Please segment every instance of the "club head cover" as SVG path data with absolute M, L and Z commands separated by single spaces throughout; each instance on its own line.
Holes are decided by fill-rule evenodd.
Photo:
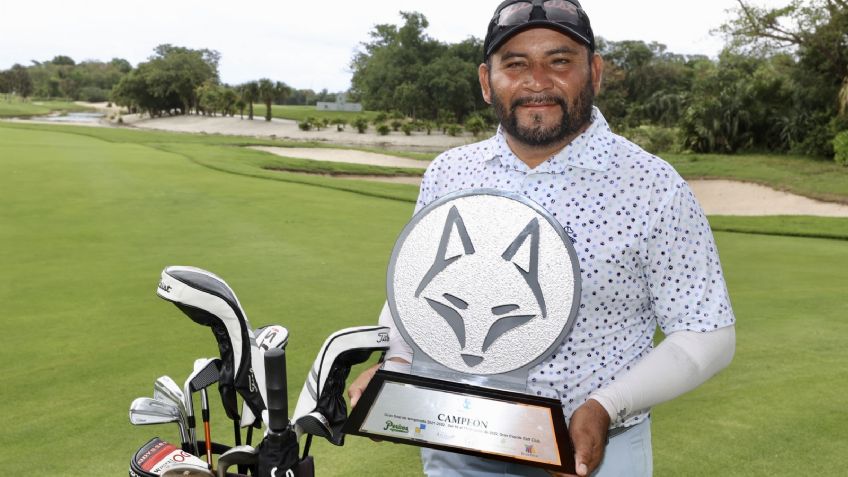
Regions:
M 211 272 L 194 267 L 180 266 L 170 266 L 163 269 L 156 295 L 173 303 L 196 323 L 210 327 L 217 341 L 221 358 L 219 389 L 226 414 L 231 419 L 239 419 L 237 394 L 241 395 L 255 415 L 260 415 L 264 407 L 264 362 L 257 358 L 259 351 L 246 314 L 232 289 L 220 278 Z M 262 385 L 257 382 L 261 376 Z
M 295 429 L 298 436 L 311 430 L 321 431 L 319 435 L 326 438 L 335 445 L 343 445 L 344 436 L 341 429 L 347 418 L 347 409 L 344 394 L 347 378 L 352 366 L 366 361 L 374 351 L 384 351 L 388 349 L 388 338 L 389 328 L 381 326 L 365 326 L 339 330 L 328 337 L 320 350 L 299 397 L 292 420 L 295 424 Z M 317 417 L 315 413 L 323 417 L 323 421 Z M 328 426 L 330 433 L 326 435 Z
M 257 448 L 258 452 L 258 476 L 264 476 L 300 476 L 297 471 L 297 467 L 299 460 L 299 448 L 296 434 L 291 427 L 287 427 L 284 431 L 278 433 L 269 431 L 265 433 L 265 437 Z
M 140 447 L 131 460 L 129 471 L 129 477 L 157 477 L 162 475 L 171 468 L 180 465 L 184 470 L 195 469 L 199 472 L 208 471 L 207 463 L 174 445 L 155 437 Z
M 257 328 L 254 332 L 259 353 L 264 363 L 264 355 L 267 350 L 276 348 L 285 349 L 288 341 L 289 333 L 287 329 L 280 325 L 268 325 Z M 261 418 L 257 418 L 253 413 L 249 406 L 245 402 L 242 407 L 242 411 L 240 427 L 244 428 L 252 425 L 257 428 L 261 427 L 262 422 L 267 422 L 267 416 L 263 413 Z

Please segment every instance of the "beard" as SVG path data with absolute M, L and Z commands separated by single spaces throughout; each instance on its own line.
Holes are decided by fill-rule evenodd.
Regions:
M 569 105 L 564 97 L 550 94 L 543 94 L 527 96 L 513 100 L 508 109 L 496 94 L 489 81 L 493 108 L 504 130 L 511 136 L 525 145 L 532 147 L 547 147 L 561 142 L 570 136 L 576 135 L 591 119 L 594 96 L 591 74 L 580 92 Z M 535 103 L 555 103 L 561 108 L 562 118 L 559 123 L 545 127 L 543 114 L 535 113 L 531 118 L 531 126 L 519 124 L 516 111 L 519 106 Z

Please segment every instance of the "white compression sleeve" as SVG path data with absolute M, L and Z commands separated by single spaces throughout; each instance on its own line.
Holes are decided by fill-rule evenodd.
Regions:
M 735 329 L 733 325 L 709 332 L 680 331 L 669 334 L 662 342 L 629 370 L 606 387 L 591 394 L 589 398 L 598 401 L 607 411 L 613 424 L 619 424 L 629 415 L 669 400 L 694 389 L 728 365 L 733 357 L 735 349 Z
M 386 354 L 386 359 L 395 358 L 399 358 L 409 363 L 412 363 L 412 351 L 410 347 L 403 338 L 396 328 L 387 302 L 384 304 L 379 317 L 379 325 L 390 327 L 389 340 L 390 347 Z

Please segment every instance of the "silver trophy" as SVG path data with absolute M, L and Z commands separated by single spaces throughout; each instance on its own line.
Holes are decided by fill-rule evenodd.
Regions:
M 343 429 L 347 433 L 511 461 L 562 471 L 574 471 L 573 454 L 559 400 L 527 394 L 527 379 L 530 369 L 555 352 L 572 328 L 579 307 L 580 277 L 576 254 L 570 240 L 559 223 L 539 205 L 523 196 L 490 189 L 475 189 L 447 195 L 421 210 L 405 227 L 395 245 L 387 273 L 388 303 L 397 329 L 414 352 L 410 374 L 378 370 Z

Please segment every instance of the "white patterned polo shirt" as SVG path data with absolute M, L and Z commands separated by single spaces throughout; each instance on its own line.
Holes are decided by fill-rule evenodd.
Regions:
M 436 158 L 424 174 L 416 211 L 445 195 L 462 189 L 493 188 L 518 193 L 540 204 L 558 220 L 571 238 L 579 260 L 582 288 L 580 307 L 573 330 L 554 354 L 530 371 L 528 389 L 538 395 L 561 400 L 566 417 L 587 399 L 590 393 L 615 380 L 651 350 L 657 324 L 665 334 L 683 330 L 705 332 L 732 325 L 735 321 L 711 229 L 689 186 L 669 164 L 612 132 L 597 107 L 593 109 L 591 126 L 564 149 L 532 170 L 511 151 L 501 130 L 490 139 L 449 150 Z M 629 426 L 644 420 L 650 410 L 640 410 L 615 424 Z

